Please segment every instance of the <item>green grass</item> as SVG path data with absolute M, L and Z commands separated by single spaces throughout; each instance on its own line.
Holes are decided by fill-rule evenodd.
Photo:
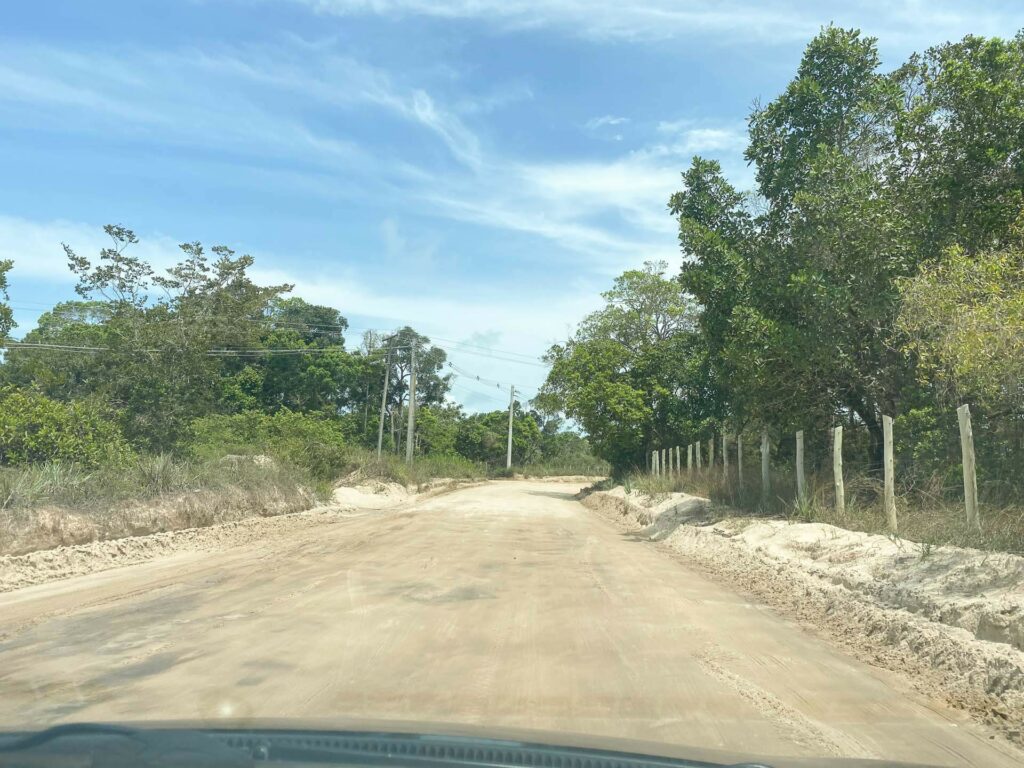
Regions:
M 354 479 L 363 478 L 394 482 L 417 489 L 437 479 L 463 480 L 468 479 L 482 479 L 490 476 L 487 467 L 457 455 L 437 455 L 417 456 L 411 465 L 405 461 L 405 457 L 385 452 L 378 460 L 375 451 L 353 447 L 348 450 L 346 457 L 346 475 L 355 475 Z
M 520 467 L 513 467 L 513 472 L 530 477 L 551 477 L 564 476 L 607 477 L 610 473 L 610 466 L 605 462 L 595 457 L 574 457 L 563 459 L 539 460 Z

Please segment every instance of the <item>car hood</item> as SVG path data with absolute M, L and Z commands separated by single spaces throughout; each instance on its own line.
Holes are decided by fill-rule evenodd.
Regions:
M 138 734 L 150 734 L 166 739 L 173 736 L 173 732 L 211 734 L 221 739 L 235 736 L 238 744 L 260 738 L 261 734 L 271 737 L 295 737 L 291 742 L 298 744 L 308 736 L 314 740 L 332 736 L 356 736 L 365 744 L 394 744 L 393 738 L 416 738 L 421 747 L 424 743 L 446 763 L 449 756 L 453 765 L 467 765 L 476 761 L 458 760 L 459 748 L 471 739 L 473 749 L 499 748 L 495 753 L 504 756 L 509 765 L 530 767 L 532 750 L 555 747 L 570 750 L 583 750 L 614 759 L 614 754 L 707 763 L 726 766 L 739 765 L 763 766 L 773 768 L 930 768 L 924 765 L 890 761 L 823 757 L 802 758 L 743 753 L 653 741 L 504 727 L 396 720 L 284 718 L 280 719 L 153 721 L 106 723 L 102 725 Z M 0 741 L 11 742 L 12 732 Z M 591 764 L 598 768 L 599 761 Z

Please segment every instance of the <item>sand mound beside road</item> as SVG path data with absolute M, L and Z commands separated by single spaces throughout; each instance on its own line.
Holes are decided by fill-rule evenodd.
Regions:
M 919 688 L 968 710 L 1020 743 L 1024 724 L 1024 557 L 953 547 L 926 547 L 907 541 L 837 528 L 826 524 L 733 518 L 706 523 L 706 500 L 684 494 L 669 494 L 654 500 L 620 488 L 586 495 L 582 503 L 612 518 L 631 531 L 661 543 L 717 578 L 745 589 L 772 606 L 825 632 L 861 657 L 887 668 L 910 674 Z

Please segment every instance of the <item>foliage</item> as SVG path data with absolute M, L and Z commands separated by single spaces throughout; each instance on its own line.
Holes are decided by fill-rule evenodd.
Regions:
M 809 43 L 794 78 L 782 94 L 750 115 L 747 157 L 756 167 L 759 197 L 755 202 L 729 185 L 717 163 L 697 157 L 683 176 L 683 189 L 670 199 L 684 258 L 680 282 L 700 305 L 699 326 L 717 399 L 704 406 L 733 431 L 754 422 L 772 432 L 825 431 L 831 424 L 851 418 L 869 431 L 868 458 L 877 467 L 881 456 L 881 413 L 899 415 L 937 403 L 928 372 L 941 372 L 944 383 L 966 392 L 966 376 L 980 408 L 1019 377 L 1019 366 L 982 364 L 993 355 L 1020 360 L 1019 341 L 999 334 L 1013 324 L 1013 295 L 1020 295 L 1007 252 L 1024 187 L 1024 37 L 1005 40 L 970 37 L 914 56 L 894 73 L 882 73 L 875 39 L 829 25 Z M 974 299 L 962 293 L 987 270 L 989 293 L 999 284 L 1007 298 L 963 315 L 942 334 L 935 330 Z M 998 268 L 983 255 L 994 246 L 1004 254 Z M 950 369 L 952 347 L 973 349 Z
M 6 339 L 11 329 L 15 326 L 12 309 L 7 302 L 8 298 L 8 272 L 13 268 L 13 262 L 10 260 L 0 260 L 0 297 L 3 297 L 0 301 L 0 340 Z
M 213 415 L 197 419 L 191 426 L 191 447 L 196 456 L 203 459 L 217 459 L 230 454 L 253 455 L 267 455 L 307 470 L 316 478 L 331 479 L 338 476 L 346 465 L 345 437 L 337 421 L 320 416 L 293 412 L 285 408 L 270 414 L 252 411 L 231 415 Z
M 502 410 L 468 416 L 459 423 L 455 438 L 455 448 L 459 454 L 471 460 L 493 467 L 502 467 L 506 465 L 508 442 L 508 411 Z M 539 457 L 541 436 L 537 420 L 531 415 L 525 412 L 517 402 L 513 412 L 512 445 L 512 460 L 517 467 L 530 462 Z
M 53 355 L 38 349 L 12 349 L 4 374 L 7 381 L 40 389 L 50 396 L 65 399 L 96 396 L 110 403 L 121 415 L 123 429 L 129 440 L 145 450 L 180 450 L 192 419 L 219 410 L 218 394 L 224 391 L 221 380 L 245 359 L 227 351 L 257 348 L 268 308 L 290 286 L 257 286 L 247 274 L 253 260 L 220 245 L 211 249 L 215 257 L 211 263 L 200 243 L 182 243 L 183 260 L 160 275 L 129 250 L 138 240 L 126 227 L 110 225 L 105 228 L 113 243 L 93 262 L 64 245 L 70 269 L 79 281 L 75 289 L 87 302 L 61 304 L 41 319 L 38 328 L 26 335 L 26 342 L 91 347 L 91 354 L 72 351 Z
M 950 251 L 944 260 L 928 266 L 901 285 L 903 301 L 899 317 L 899 327 L 910 337 L 909 346 L 920 359 L 919 375 L 927 381 L 936 381 L 947 403 L 971 402 L 997 413 L 1024 415 L 1024 244 L 1009 248 L 970 256 L 960 247 Z
M 449 404 L 422 406 L 416 413 L 416 424 L 418 439 L 418 448 L 427 454 L 450 455 L 456 453 L 456 442 L 461 422 L 465 417 L 460 406 Z
M 666 263 L 647 263 L 642 270 L 626 271 L 604 295 L 608 305 L 584 319 L 574 337 L 564 344 L 552 346 L 547 356 L 553 367 L 537 401 L 546 412 L 562 412 L 579 422 L 585 429 L 596 454 L 610 463 L 615 472 L 643 464 L 647 451 L 673 434 L 702 427 L 704 419 L 703 406 L 694 396 L 714 388 L 707 378 L 702 345 L 695 331 L 695 308 L 678 283 L 665 277 Z
M 0 392 L 0 464 L 11 465 L 51 461 L 75 461 L 87 468 L 107 463 L 119 464 L 128 458 L 130 451 L 126 442 L 108 410 L 91 401 L 59 402 L 37 393 L 6 388 Z

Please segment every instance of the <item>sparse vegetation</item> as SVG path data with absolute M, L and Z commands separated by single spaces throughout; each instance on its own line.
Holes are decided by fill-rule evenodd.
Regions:
M 303 510 L 326 497 L 328 488 L 317 487 L 309 475 L 289 465 L 272 461 L 257 462 L 248 457 L 201 461 L 178 459 L 165 455 L 137 457 L 124 464 L 90 468 L 79 464 L 57 462 L 0 468 L 0 554 L 14 554 L 51 547 L 207 525 L 250 517 L 275 515 Z
M 726 483 L 721 468 L 704 469 L 679 476 L 653 476 L 647 473 L 631 473 L 625 480 L 626 486 L 656 500 L 676 491 L 711 499 L 709 518 L 718 519 L 742 515 L 807 522 L 821 522 L 847 529 L 887 535 L 888 530 L 881 502 L 881 480 L 866 474 L 855 475 L 845 481 L 846 501 L 842 515 L 836 509 L 831 473 L 812 472 L 807 479 L 807 498 L 803 505 L 795 502 L 796 489 L 793 473 L 775 468 L 772 473 L 772 494 L 762 498 L 759 474 L 739 485 L 734 470 Z M 1024 553 L 1024 514 L 1018 504 L 986 504 L 981 515 L 982 530 L 978 532 L 967 523 L 961 501 L 955 498 L 936 475 L 929 483 L 902 484 L 897 493 L 900 537 L 928 547 L 951 544 L 995 551 Z

